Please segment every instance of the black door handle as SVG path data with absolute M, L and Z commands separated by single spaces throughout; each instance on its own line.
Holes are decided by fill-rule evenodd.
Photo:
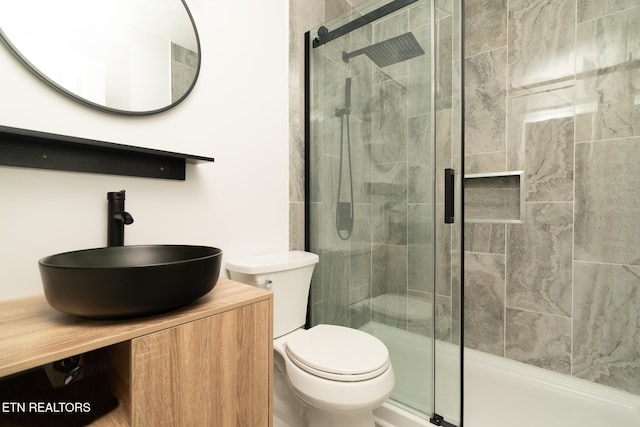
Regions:
M 450 224 L 454 223 L 455 211 L 454 212 L 455 189 L 455 170 L 447 167 L 444 171 L 444 221 L 446 224 Z

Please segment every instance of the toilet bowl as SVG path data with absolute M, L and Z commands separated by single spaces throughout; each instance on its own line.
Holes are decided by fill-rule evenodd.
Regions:
M 317 255 L 299 251 L 229 261 L 227 267 L 231 279 L 259 286 L 270 286 L 274 293 L 274 427 L 374 427 L 372 411 L 381 405 L 390 396 L 395 379 L 387 348 L 380 340 L 362 331 L 341 326 L 320 324 L 305 331 L 306 306 L 312 272 L 318 260 Z
M 352 427 L 359 426 L 373 427 L 372 410 L 381 405 L 389 396 L 395 382 L 387 348 L 378 339 L 361 331 L 339 326 L 320 324 L 308 330 L 299 329 L 274 341 L 274 351 L 278 353 L 284 363 L 285 370 L 283 374 L 293 393 L 307 408 L 308 418 L 306 424 L 310 426 L 340 425 Z M 342 418 L 344 423 L 337 424 Z

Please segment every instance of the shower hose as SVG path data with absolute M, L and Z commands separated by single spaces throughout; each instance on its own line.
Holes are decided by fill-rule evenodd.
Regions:
M 339 237 L 343 240 L 348 240 L 351 236 L 353 232 L 354 218 L 354 206 L 353 183 L 350 136 L 349 115 L 350 115 L 348 107 L 340 111 L 341 126 L 340 124 L 340 157 L 338 184 L 336 211 L 336 230 Z M 350 202 L 341 202 L 340 198 L 342 190 L 342 179 L 343 173 L 345 132 L 346 130 L 346 139 L 349 179 Z

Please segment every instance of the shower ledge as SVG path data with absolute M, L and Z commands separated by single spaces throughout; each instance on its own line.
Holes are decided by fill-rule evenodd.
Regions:
M 371 299 L 371 305 L 372 315 L 378 315 L 386 319 L 396 319 L 400 314 L 405 315 L 411 322 L 422 323 L 430 322 L 432 314 L 432 307 L 429 302 L 409 296 L 393 294 L 381 294 Z M 349 306 L 356 310 L 364 308 L 369 305 L 369 298 L 358 301 Z

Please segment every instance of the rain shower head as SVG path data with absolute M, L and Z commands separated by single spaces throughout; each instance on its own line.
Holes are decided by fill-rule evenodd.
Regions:
M 346 63 L 351 58 L 364 54 L 372 60 L 378 67 L 382 68 L 397 63 L 425 54 L 424 51 L 412 33 L 410 32 L 391 38 L 354 51 L 350 53 L 343 52 L 343 59 Z

